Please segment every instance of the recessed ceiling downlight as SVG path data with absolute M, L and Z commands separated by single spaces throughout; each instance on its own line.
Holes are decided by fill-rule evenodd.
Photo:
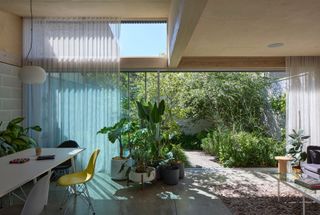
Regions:
M 269 48 L 276 48 L 284 46 L 284 43 L 272 43 L 266 46 Z

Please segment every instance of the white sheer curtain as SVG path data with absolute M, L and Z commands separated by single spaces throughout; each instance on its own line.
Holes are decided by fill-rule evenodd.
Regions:
M 29 58 L 33 64 L 42 66 L 48 73 L 47 81 L 42 85 L 24 86 L 24 114 L 29 125 L 38 124 L 44 129 L 37 138 L 42 147 L 55 147 L 63 141 L 71 139 L 77 141 L 80 146 L 87 149 L 77 159 L 83 168 L 86 164 L 93 150 L 97 148 L 102 149 L 97 164 L 97 170 L 109 172 L 111 158 L 118 153 L 117 144 L 108 143 L 106 136 L 96 134 L 98 130 L 104 126 L 110 126 L 119 120 L 120 116 L 119 59 L 119 33 L 120 23 L 116 20 L 112 20 L 100 18 L 80 19 L 67 18 L 65 19 L 34 19 L 34 28 L 33 48 Z M 24 37 L 24 55 L 26 57 L 30 42 L 30 19 L 24 19 L 23 27 Z
M 304 148 L 308 145 L 320 145 L 320 57 L 288 57 L 286 60 L 287 71 L 290 77 L 288 85 L 287 104 L 287 134 L 292 133 L 292 129 L 303 129 L 305 135 L 309 135 L 311 136 Z

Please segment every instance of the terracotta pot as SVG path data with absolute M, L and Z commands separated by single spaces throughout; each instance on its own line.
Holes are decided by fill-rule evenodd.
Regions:
M 42 151 L 41 147 L 37 147 L 36 146 L 35 151 L 36 156 L 40 156 L 41 155 L 41 151 Z

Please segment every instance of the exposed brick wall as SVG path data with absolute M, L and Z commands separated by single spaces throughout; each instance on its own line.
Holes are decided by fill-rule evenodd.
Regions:
M 20 68 L 15 66 L 8 65 L 0 62 L 0 121 L 3 121 L 3 124 L 0 129 L 7 125 L 8 121 L 14 118 L 22 115 L 22 84 L 18 76 Z

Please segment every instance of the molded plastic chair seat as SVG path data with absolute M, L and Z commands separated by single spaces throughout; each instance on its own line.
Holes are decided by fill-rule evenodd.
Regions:
M 92 178 L 92 174 L 89 173 L 85 171 L 81 172 L 79 172 L 66 175 L 60 177 L 57 182 L 60 186 L 69 186 L 84 183 L 88 182 Z

